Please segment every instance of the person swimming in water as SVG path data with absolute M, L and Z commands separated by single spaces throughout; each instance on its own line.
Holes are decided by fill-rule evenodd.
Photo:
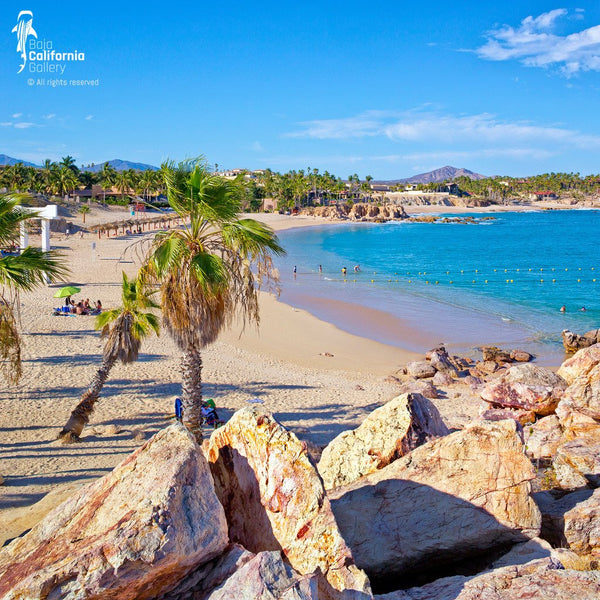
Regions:
M 560 312 L 564 312 L 562 313 L 566 312 L 566 307 L 564 304 L 562 307 L 561 305 Z

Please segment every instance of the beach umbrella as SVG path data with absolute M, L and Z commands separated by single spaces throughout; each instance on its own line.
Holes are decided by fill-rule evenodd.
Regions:
M 81 289 L 75 286 L 65 286 L 61 288 L 54 294 L 55 299 L 56 298 L 61 298 L 73 295 L 80 292 L 82 290 Z

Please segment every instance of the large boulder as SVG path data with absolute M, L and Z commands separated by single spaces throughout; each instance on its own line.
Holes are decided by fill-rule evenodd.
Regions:
M 555 455 L 561 442 L 562 431 L 558 419 L 556 415 L 550 415 L 524 427 L 524 434 L 525 446 L 527 454 L 531 459 L 550 459 Z
M 544 491 L 536 493 L 533 496 L 542 514 L 542 527 L 541 536 L 556 547 L 567 547 L 578 554 L 583 555 L 595 554 L 600 559 L 600 490 L 582 489 L 557 499 L 550 492 Z
M 572 357 L 566 360 L 557 371 L 557 374 L 563 378 L 570 386 L 579 376 L 586 375 L 596 366 L 600 363 L 600 344 L 598 344 L 583 350 L 579 351 Z
M 319 591 L 321 598 L 370 598 L 370 587 L 366 574 L 355 566 L 351 553 L 340 533 L 324 490 L 322 481 L 309 457 L 305 446 L 270 415 L 259 408 L 245 408 L 235 413 L 228 423 L 213 433 L 208 446 L 208 455 L 217 493 L 226 512 L 231 540 L 256 553 L 271 550 L 281 550 L 293 569 L 304 575 L 320 570 Z
M 326 489 L 348 484 L 365 475 L 383 467 L 431 439 L 447 435 L 449 431 L 433 403 L 420 394 L 402 394 L 371 413 L 357 429 L 343 432 L 328 444 L 323 451 L 317 467 Z
M 587 348 L 593 345 L 600 343 L 600 328 L 586 332 L 584 335 L 580 335 L 569 330 L 563 330 L 562 335 L 563 345 L 567 353 L 575 353 L 582 349 Z
M 580 351 L 571 359 L 563 364 L 559 371 L 564 373 L 570 384 L 565 391 L 562 399 L 556 411 L 565 432 L 566 439 L 571 439 L 595 432 L 600 436 L 600 344 L 587 349 Z
M 541 559 L 523 565 L 506 567 L 477 575 L 473 577 L 457 576 L 443 578 L 419 588 L 412 588 L 375 596 L 374 600 L 596 600 L 600 595 L 600 572 L 585 572 L 561 569 L 560 564 L 551 559 Z
M 430 572 L 443 565 L 471 558 L 500 545 L 519 542 L 538 535 L 541 522 L 540 513 L 530 496 L 531 482 L 535 476 L 534 468 L 525 455 L 515 421 L 473 423 L 463 430 L 425 444 L 387 466 L 353 483 L 330 492 L 332 506 L 342 533 L 352 549 L 357 565 L 364 569 L 374 581 L 383 582 L 421 572 Z
M 600 437 L 590 436 L 583 436 L 562 444 L 557 449 L 556 455 L 553 461 L 554 472 L 559 485 L 564 489 L 574 489 L 585 486 L 600 487 Z
M 225 514 L 216 496 L 209 467 L 193 437 L 182 425 L 175 424 L 159 432 L 103 478 L 81 489 L 51 512 L 26 535 L 13 541 L 0 552 L 0 596 L 3 600 L 55 598 L 87 600 L 109 598 L 140 600 L 154 598 L 172 587 L 192 569 L 222 553 L 228 542 Z
M 482 399 L 494 406 L 499 406 L 508 408 L 530 410 L 542 416 L 553 414 L 562 396 L 567 384 L 564 380 L 549 369 L 526 363 L 511 367 L 497 379 L 487 384 L 481 392 Z
M 600 489 L 596 489 L 591 496 L 564 513 L 564 536 L 569 548 L 578 554 L 583 555 L 592 555 L 600 560 Z

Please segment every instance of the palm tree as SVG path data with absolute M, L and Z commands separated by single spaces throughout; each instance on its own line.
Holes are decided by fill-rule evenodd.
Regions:
M 68 166 L 62 166 L 56 169 L 52 173 L 52 177 L 51 188 L 52 192 L 60 196 L 69 195 L 70 192 L 77 188 L 79 182 L 74 172 Z
M 52 279 L 61 278 L 69 272 L 62 262 L 60 253 L 52 250 L 44 252 L 37 248 L 27 247 L 19 254 L 10 254 L 0 257 L 0 370 L 11 383 L 17 383 L 21 375 L 21 343 L 18 324 L 19 293 L 28 291 L 45 284 L 45 273 Z M 13 194 L 0 195 L 0 246 L 4 247 L 18 245 L 21 223 L 30 218 L 34 217 L 35 213 L 22 211 L 20 205 L 28 196 Z
M 239 213 L 244 193 L 241 180 L 228 180 L 212 173 L 202 158 L 178 164 L 166 163 L 161 170 L 164 174 L 169 204 L 186 224 L 183 228 L 161 232 L 156 235 L 140 275 L 160 284 L 163 323 L 182 352 L 182 397 L 185 425 L 200 439 L 202 396 L 202 349 L 216 340 L 221 330 L 231 322 L 238 310 L 244 322 L 259 323 L 258 289 L 260 285 L 274 282 L 276 278 L 270 255 L 284 253 L 272 229 L 252 219 L 239 219 Z
M 90 211 L 90 207 L 89 206 L 84 204 L 78 210 L 78 212 L 82 214 L 82 219 L 83 223 L 85 223 L 86 213 L 87 215 Z
M 60 167 L 65 167 L 72 171 L 76 176 L 79 172 L 79 169 L 76 165 L 75 160 L 72 156 L 68 155 L 65 157 L 63 157 L 59 164 Z
M 131 176 L 129 170 L 124 170 L 119 172 L 116 178 L 116 186 L 121 193 L 122 204 L 123 202 L 124 204 L 125 194 L 130 191 L 131 185 Z
M 155 292 L 149 292 L 145 285 L 138 279 L 129 280 L 123 271 L 122 290 L 122 306 L 99 314 L 96 319 L 95 328 L 101 330 L 101 337 L 106 338 L 101 365 L 88 388 L 83 394 L 79 403 L 72 412 L 66 424 L 58 435 L 66 443 L 78 441 L 84 426 L 88 423 L 103 386 L 106 381 L 113 366 L 119 359 L 124 365 L 137 360 L 142 340 L 153 331 L 159 335 L 159 321 L 157 316 L 151 312 L 143 311 L 160 307 L 149 297 Z

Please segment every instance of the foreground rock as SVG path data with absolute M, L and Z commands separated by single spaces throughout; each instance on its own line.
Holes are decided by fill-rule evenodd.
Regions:
M 369 414 L 358 429 L 343 432 L 334 439 L 323 451 L 318 468 L 326 489 L 348 484 L 365 475 L 380 469 L 419 446 L 430 440 L 447 435 L 449 431 L 443 422 L 436 407 L 426 398 L 419 394 L 403 394 Z
M 366 574 L 356 567 L 349 549 L 340 534 L 320 477 L 307 454 L 305 446 L 270 415 L 258 409 L 245 408 L 237 412 L 225 426 L 215 431 L 210 439 L 208 453 L 217 492 L 227 515 L 231 539 L 253 552 L 282 550 L 293 569 L 305 576 L 320 569 L 319 588 L 320 598 L 370 598 L 370 587 Z
M 600 343 L 600 328 L 586 332 L 583 336 L 567 330 L 563 330 L 562 335 L 563 345 L 567 353 L 575 353 L 580 350 L 591 346 Z
M 567 386 L 566 381 L 548 369 L 530 364 L 523 364 L 512 367 L 497 379 L 487 384 L 481 392 L 482 399 L 494 406 L 532 411 L 541 416 L 552 414 L 555 410 Z
M 215 494 L 209 467 L 193 437 L 183 426 L 173 425 L 158 433 L 105 477 L 82 489 L 54 510 L 25 536 L 15 540 L 0 552 L 0 596 L 3 600 L 65 598 L 101 599 L 110 597 L 124 600 L 154 598 L 170 588 L 195 567 L 222 553 L 228 542 L 225 514 Z
M 502 545 L 519 542 L 538 535 L 541 522 L 540 513 L 530 496 L 530 481 L 536 476 L 532 464 L 526 457 L 514 421 L 474 423 L 463 430 L 425 444 L 404 457 L 348 486 L 335 489 L 330 494 L 333 509 L 341 531 L 352 550 L 357 565 L 364 569 L 374 581 L 388 582 L 421 572 L 434 572 L 438 567 L 478 556 L 483 552 Z
M 457 576 L 444 578 L 419 588 L 413 588 L 376 596 L 375 600 L 596 600 L 600 595 L 600 572 L 586 572 L 556 569 L 557 564 L 549 559 L 542 559 L 519 566 L 510 566 L 471 577 Z

